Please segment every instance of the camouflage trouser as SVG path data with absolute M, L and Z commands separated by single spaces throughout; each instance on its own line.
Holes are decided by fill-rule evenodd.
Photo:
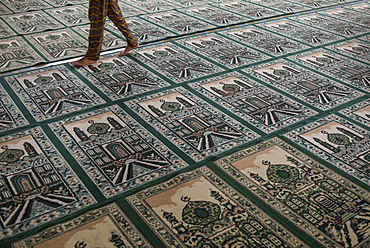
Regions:
M 117 0 L 90 0 L 89 5 L 89 14 L 90 26 L 89 41 L 88 50 L 85 56 L 85 58 L 93 60 L 98 60 L 101 52 L 104 29 L 106 18 L 108 16 L 122 33 L 127 41 L 127 45 L 133 47 L 139 44 L 138 43 L 137 39 L 133 36 L 132 32 L 128 26 L 118 4 Z

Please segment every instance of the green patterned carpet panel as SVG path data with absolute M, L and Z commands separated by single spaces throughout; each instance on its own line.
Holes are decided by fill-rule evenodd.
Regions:
M 240 183 L 257 197 L 270 206 L 276 211 L 291 221 L 325 247 L 365 247 L 367 235 L 363 227 L 368 226 L 369 208 L 369 192 L 355 185 L 343 177 L 314 160 L 278 138 L 274 138 L 240 151 L 216 161 L 216 165 Z
M 88 0 L 27 0 L 21 1 L 1 0 L 0 7 L 0 248 L 119 247 L 210 247 L 265 247 L 366 248 L 370 246 L 370 2 L 338 0 L 242 0 L 232 1 L 210 0 L 131 0 L 119 2 L 128 23 L 140 41 L 141 46 L 122 58 L 116 55 L 127 45 L 125 39 L 111 21 L 107 19 L 101 58 L 97 63 L 82 67 L 73 67 L 68 63 L 85 55 L 89 29 Z

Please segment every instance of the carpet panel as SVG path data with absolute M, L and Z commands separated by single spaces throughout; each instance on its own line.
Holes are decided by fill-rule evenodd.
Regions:
M 370 63 L 370 44 L 357 39 L 352 39 L 354 40 L 343 41 L 345 42 L 336 43 L 335 45 L 327 46 L 324 48 L 349 56 L 353 59 L 361 60 L 362 61 L 368 63 Z
M 29 11 L 40 10 L 48 8 L 49 8 L 53 7 L 46 2 L 42 0 L 34 0 L 20 1 L 6 0 L 2 0 L 3 5 L 4 4 L 10 9 L 14 12 L 25 12 Z
M 210 75 L 224 70 L 223 68 L 212 63 L 170 42 L 167 42 L 143 47 L 135 50 L 137 51 L 131 55 L 138 59 L 154 70 L 165 76 L 174 82 L 178 83 Z
M 8 38 L 12 36 L 16 35 L 16 34 L 4 21 L 0 19 L 0 36 L 1 40 L 3 38 Z
M 362 35 L 359 39 L 364 41 L 368 41 L 366 42 L 370 43 L 370 35 L 368 34 L 363 36 Z
M 49 67 L 33 71 L 21 73 L 11 76 L 5 78 L 6 82 L 11 86 L 21 101 L 32 115 L 35 120 L 40 121 L 56 117 L 104 103 L 104 101 L 74 74 L 64 66 L 60 65 L 55 67 Z
M 363 128 L 352 122 L 335 115 L 330 115 L 326 117 L 319 119 L 285 134 L 289 138 L 299 145 L 324 159 L 330 163 L 367 184 L 370 184 L 370 147 L 369 149 L 370 135 L 369 130 Z M 356 109 L 352 108 L 350 109 L 353 111 L 352 116 L 362 112 L 362 114 L 366 113 L 366 109 L 356 113 Z
M 327 110 L 345 103 L 364 95 L 361 91 L 353 89 L 348 86 L 337 82 L 320 74 L 316 71 L 313 71 L 283 59 L 279 59 L 272 62 L 262 64 L 245 69 L 243 71 L 272 86 L 276 87 L 293 96 L 298 98 L 311 106 L 318 108 L 322 110 Z
M 338 112 L 340 113 L 347 117 L 357 121 L 358 122 L 368 127 L 370 127 L 370 100 L 363 100 L 365 101 L 358 102 L 355 104 L 347 108 L 340 111 Z
M 362 12 L 355 11 L 348 8 L 338 7 L 333 9 L 320 11 L 319 13 L 328 16 L 335 18 L 339 20 L 345 20 L 353 23 L 362 25 L 366 27 L 369 27 L 370 23 L 370 17 L 369 13 L 366 14 Z
M 360 25 L 331 17 L 326 15 L 322 12 L 317 12 L 313 13 L 310 13 L 302 15 L 298 15 L 291 18 L 299 22 L 312 26 L 346 37 L 352 37 L 356 35 L 364 34 L 369 32 L 370 28 L 365 26 Z
M 49 61 L 53 61 L 62 60 L 67 58 L 76 57 L 82 55 L 86 52 L 87 48 L 87 43 L 85 39 L 70 29 L 60 29 L 53 31 L 49 31 L 27 35 L 23 36 L 27 41 L 35 47 L 36 51 L 44 57 Z
M 131 5 L 133 4 L 128 4 L 129 2 L 130 1 L 118 0 L 120 8 L 125 18 L 128 17 L 138 16 L 143 14 L 147 13 L 147 12 L 141 9 L 134 6 Z M 140 1 L 135 1 L 138 2 Z
M 248 2 L 251 2 L 257 4 L 274 9 L 278 11 L 280 11 L 284 13 L 291 13 L 303 11 L 312 9 L 310 8 L 312 7 L 308 6 L 302 5 L 298 3 L 292 1 L 292 2 L 281 0 L 268 1 L 264 0 L 251 0 Z
M 347 7 L 351 9 L 365 13 L 369 13 L 370 9 L 370 4 L 364 1 L 359 3 L 354 3 L 350 5 L 344 7 Z
M 12 27 L 18 34 L 22 35 L 51 30 L 56 29 L 64 28 L 65 26 L 41 10 L 37 11 L 25 12 L 7 15 L 2 17 L 8 24 L 11 23 Z
M 1 168 L 2 172 L 0 176 L 0 191 L 1 193 L 0 204 L 1 209 L 0 216 L 2 227 L 0 234 L 0 239 L 12 236 L 26 231 L 59 218 L 63 217 L 96 203 L 95 200 L 84 185 L 52 144 L 41 128 L 37 127 L 0 138 L 0 145 L 2 149 L 0 154 Z
M 1 1 L 0 3 L 0 13 L 1 15 L 6 14 L 12 13 L 14 12 L 5 6 L 7 5 L 4 5 Z
M 214 163 L 226 172 L 247 189 L 282 215 L 325 247 L 360 247 L 370 239 L 369 231 L 370 226 L 369 219 L 369 192 L 354 184 L 346 178 L 331 170 L 285 142 L 276 137 L 218 160 Z
M 65 6 L 71 5 L 88 4 L 89 0 L 48 0 L 48 4 L 52 5 L 55 8 Z
M 275 131 L 305 119 L 317 113 L 303 105 L 298 103 L 279 93 L 270 89 L 240 73 L 233 72 L 198 82 L 190 84 L 189 85 L 207 97 L 211 99 L 234 114 L 242 118 L 266 133 Z
M 184 34 L 201 31 L 212 28 L 217 27 L 204 21 L 182 13 L 177 11 L 172 11 L 160 12 L 152 14 L 141 16 L 144 18 L 163 27 L 179 35 Z
M 5 132 L 15 128 L 26 126 L 28 122 L 22 113 L 14 102 L 14 101 L 9 95 L 4 88 L 0 84 L 0 133 Z
M 207 21 L 215 25 L 221 26 L 226 25 L 234 24 L 248 21 L 250 18 L 218 8 L 211 6 L 207 5 L 209 6 L 200 6 L 188 8 L 185 8 L 178 11 L 180 11 L 187 14 Z
M 94 111 L 79 115 L 50 124 L 50 126 L 63 144 L 77 161 L 89 177 L 107 198 L 111 197 L 159 178 L 187 166 L 182 160 L 142 126 L 140 125 L 118 106 L 111 106 L 111 107 Z
M 179 7 L 179 5 L 163 0 L 156 1 L 150 0 L 143 0 L 139 1 L 133 0 L 127 0 L 126 3 L 128 3 L 128 4 L 150 13 L 161 11 L 165 11 L 175 9 Z
M 240 41 L 249 46 L 264 52 L 270 55 L 275 56 L 279 56 L 284 55 L 302 50 L 309 48 L 309 46 L 291 39 L 285 37 L 280 35 L 266 30 L 254 25 L 250 25 L 243 27 L 229 29 L 219 32 L 233 39 Z
M 45 61 L 23 38 L 19 37 L 10 37 L 12 38 L 0 39 L 0 72 L 8 71 L 26 67 L 29 67 Z
M 282 14 L 284 13 L 282 12 L 262 6 L 245 1 L 233 1 L 227 2 L 220 1 L 222 2 L 216 2 L 211 4 L 213 5 L 223 9 L 236 13 L 240 15 L 245 16 L 251 19 L 266 18 L 271 17 Z
M 226 115 L 214 107 L 182 87 L 178 88 L 139 98 L 124 103 L 138 114 L 150 125 L 167 138 L 172 143 L 195 161 L 200 161 L 210 156 L 214 156 L 232 148 L 258 138 L 258 135 L 237 121 Z
M 247 65 L 265 60 L 271 58 L 271 57 L 261 53 L 253 49 L 247 47 L 241 44 L 215 33 L 209 34 L 208 32 L 207 34 L 192 36 L 188 38 L 184 38 L 175 41 L 175 42 L 187 47 L 193 51 L 202 55 L 207 58 L 212 60 L 228 68 L 235 68 Z
M 172 32 L 161 27 L 151 23 L 144 19 L 142 19 L 138 17 L 128 17 L 130 18 L 126 18 L 126 21 L 133 32 L 140 42 L 150 42 L 162 39 L 173 36 L 176 34 Z M 116 27 L 111 24 L 113 23 L 107 23 L 109 24 L 105 27 L 108 29 L 113 32 L 117 34 L 118 36 L 123 37 L 123 36 Z
M 184 173 L 154 187 L 146 189 L 127 198 L 131 205 L 148 224 L 155 233 L 170 247 L 308 247 L 289 231 L 259 208 L 249 199 L 245 197 L 206 167 L 202 167 L 187 173 Z
M 302 5 L 313 8 L 313 9 L 318 8 L 320 8 L 334 5 L 333 1 L 327 0 L 320 0 L 316 1 L 308 0 L 303 0 L 299 1 L 299 4 Z M 295 1 L 291 1 L 289 2 L 293 2 Z M 340 1 L 343 2 L 345 1 Z
M 354 2 L 351 0 L 328 0 L 336 4 L 349 3 Z
M 167 1 L 183 7 L 186 7 L 192 5 L 203 5 L 205 1 L 201 0 L 187 1 L 189 0 L 165 0 Z M 212 2 L 217 2 L 217 0 L 209 0 L 211 1 L 206 1 L 207 3 Z
M 148 241 L 141 234 L 127 216 L 117 204 L 113 203 L 101 208 L 87 212 L 67 222 L 65 222 L 47 229 L 42 232 L 19 241 L 12 244 L 14 248 L 30 248 L 69 247 L 87 247 L 92 245 L 94 247 L 144 247 L 142 248 L 152 247 Z
M 362 90 L 369 91 L 370 89 L 370 65 L 361 62 L 327 50 L 321 49 L 316 49 L 311 51 L 295 55 L 289 56 L 288 58 L 313 69 L 330 76 L 340 81 L 354 86 Z
M 261 27 L 285 36 L 289 39 L 294 39 L 306 44 L 313 46 L 319 46 L 337 41 L 343 38 L 341 36 L 313 27 L 299 23 L 288 18 L 282 18 L 275 20 L 262 22 L 255 25 Z
M 96 86 L 106 95 L 112 100 L 116 100 L 127 97 L 132 96 L 164 87 L 169 85 L 171 85 L 159 77 L 128 57 L 122 57 L 112 56 L 112 54 L 108 54 L 101 57 L 98 63 L 75 69 L 80 73 L 90 82 Z
M 88 24 L 90 23 L 88 17 L 88 5 L 75 5 L 71 6 L 66 6 L 57 8 L 53 8 L 47 11 L 54 18 L 65 25 L 65 26 L 69 27 L 82 24 Z

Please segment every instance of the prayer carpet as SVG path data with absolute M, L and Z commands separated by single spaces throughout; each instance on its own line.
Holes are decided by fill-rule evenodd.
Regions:
M 0 6 L 0 248 L 99 247 L 314 247 L 370 248 L 370 2 L 343 0 L 239 0 L 233 1 L 211 0 L 132 0 L 119 2 L 128 23 L 140 41 L 140 47 L 122 58 L 116 55 L 126 44 L 122 35 L 110 20 L 106 24 L 102 56 L 97 63 L 82 67 L 73 67 L 68 63 L 84 55 L 89 31 L 88 0 L 26 0 L 22 1 L 2 0 Z

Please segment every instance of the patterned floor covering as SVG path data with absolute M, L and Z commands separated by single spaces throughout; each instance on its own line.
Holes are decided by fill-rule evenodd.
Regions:
M 120 1 L 120 5 L 131 27 L 140 40 L 141 46 L 124 58 L 116 54 L 127 44 L 111 22 L 107 22 L 104 40 L 104 52 L 98 63 L 80 68 L 72 67 L 69 62 L 83 55 L 86 49 L 89 24 L 87 16 L 88 0 L 2 0 L 0 6 L 0 248 L 48 247 L 316 247 L 370 247 L 370 1 L 322 0 L 242 0 L 232 1 L 210 0 L 136 0 Z

